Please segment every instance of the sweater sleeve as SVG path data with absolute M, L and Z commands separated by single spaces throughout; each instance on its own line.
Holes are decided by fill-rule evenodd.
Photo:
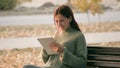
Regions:
M 45 64 L 48 60 L 49 58 L 49 56 L 45 50 L 43 48 L 42 51 L 42 59 Z
M 75 51 L 76 49 L 75 54 L 71 53 L 67 48 L 64 49 L 63 56 L 63 64 L 64 64 L 73 68 L 86 68 L 87 55 L 87 51 L 86 42 L 83 34 L 81 35 L 77 38 L 76 44 L 76 48 Z

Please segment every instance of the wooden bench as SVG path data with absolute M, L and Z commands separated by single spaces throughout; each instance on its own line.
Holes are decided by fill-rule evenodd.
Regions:
M 88 46 L 88 58 L 87 65 L 88 67 L 86 68 L 120 68 L 120 47 L 104 47 L 92 46 Z

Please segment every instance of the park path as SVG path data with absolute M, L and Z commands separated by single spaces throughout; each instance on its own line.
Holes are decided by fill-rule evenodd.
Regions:
M 39 37 L 30 37 L 28 38 L 14 38 L 0 39 L 0 50 L 2 49 L 6 49 L 21 48 L 36 47 L 41 47 L 40 43 L 37 41 L 37 38 Z M 120 42 L 120 32 L 106 32 L 102 33 L 88 33 L 84 34 L 86 39 L 87 45 L 89 43 L 93 43 L 108 42 Z
M 26 25 L 41 24 L 54 24 L 53 15 L 54 14 L 39 14 L 35 15 L 20 15 L 16 16 L 18 15 L 14 16 L 0 16 L 0 26 L 4 26 L 15 25 Z M 82 23 L 86 24 L 91 23 L 99 23 L 100 21 L 105 23 L 114 22 L 120 21 L 120 11 L 108 11 L 104 12 L 104 14 L 100 15 L 100 20 L 99 17 L 96 13 L 96 15 L 89 14 L 89 21 L 88 23 L 88 18 L 86 13 L 75 13 L 75 17 L 76 21 Z

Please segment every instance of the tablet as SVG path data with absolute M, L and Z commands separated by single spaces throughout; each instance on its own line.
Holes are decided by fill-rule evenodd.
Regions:
M 39 38 L 37 39 L 41 45 L 46 51 L 48 54 L 58 54 L 58 53 L 52 50 L 49 46 L 49 45 L 51 42 L 55 42 L 55 40 L 51 37 L 46 37 L 44 38 Z

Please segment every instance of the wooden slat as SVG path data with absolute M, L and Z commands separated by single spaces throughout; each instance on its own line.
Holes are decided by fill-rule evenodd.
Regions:
M 116 55 L 120 56 L 120 52 L 111 52 L 99 51 L 88 51 L 88 54 L 93 54 L 106 55 Z
M 86 65 L 91 66 L 98 67 L 102 67 L 111 68 L 109 67 L 113 68 L 111 67 L 116 68 L 120 68 L 120 62 L 111 62 L 99 61 L 88 61 L 88 64 Z
M 120 48 L 120 47 L 107 47 L 95 46 L 86 46 L 90 49 L 92 48 L 99 49 L 115 49 L 119 50 Z
M 88 60 L 100 60 L 109 61 L 120 62 L 120 56 L 108 55 L 99 55 L 89 54 L 88 56 Z
M 113 55 L 120 55 L 120 48 L 118 47 L 119 48 L 113 47 L 88 47 L 88 54 L 103 54 L 103 55 L 105 54 L 110 55 L 108 54 Z
M 120 68 L 120 47 L 102 47 L 88 46 L 88 65 L 87 63 L 88 67 L 89 68 L 90 66 L 90 68 L 94 67 L 92 68 Z
M 114 52 L 115 51 L 119 51 L 120 53 L 120 47 L 88 47 L 88 50 L 99 50 L 106 51 L 110 51 Z

